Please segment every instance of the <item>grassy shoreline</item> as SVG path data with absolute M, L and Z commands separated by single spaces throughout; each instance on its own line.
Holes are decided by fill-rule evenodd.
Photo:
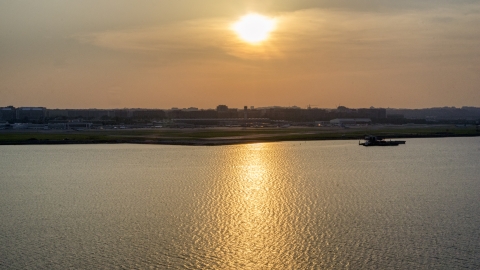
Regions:
M 322 128 L 315 128 L 295 127 L 286 129 L 276 128 L 214 128 L 192 129 L 149 129 L 127 130 L 86 130 L 82 131 L 62 130 L 0 130 L 0 145 L 34 145 L 57 144 L 109 144 L 122 143 L 145 144 L 186 145 L 223 145 L 268 142 L 289 141 L 336 140 L 361 140 L 368 134 L 380 136 L 387 138 L 421 138 L 480 136 L 480 131 L 475 127 L 457 127 L 452 125 L 432 126 L 424 125 L 422 126 L 378 126 L 343 128 L 338 127 Z

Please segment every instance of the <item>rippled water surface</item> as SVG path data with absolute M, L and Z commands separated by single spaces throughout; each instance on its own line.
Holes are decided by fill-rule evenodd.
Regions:
M 355 141 L 287 142 L 213 147 L 128 145 L 0 146 L 0 268 L 5 269 L 326 269 L 480 269 L 480 138 L 411 139 L 399 147 L 362 147 Z

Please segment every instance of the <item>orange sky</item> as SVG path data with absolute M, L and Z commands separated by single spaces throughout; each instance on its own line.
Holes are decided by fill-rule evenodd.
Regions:
M 305 107 L 310 104 L 316 107 L 332 108 L 341 104 L 350 107 L 396 107 L 411 108 L 445 106 L 480 106 L 480 2 L 467 0 L 417 1 L 378 1 L 370 0 L 348 1 L 296 0 L 260 1 L 186 1 L 128 1 L 124 0 L 32 1 L 1 1 L 0 6 L 0 106 L 45 106 L 51 108 L 159 108 L 186 107 L 213 108 L 222 103 L 231 107 L 280 105 Z M 277 19 L 277 27 L 268 40 L 255 46 L 242 41 L 230 28 L 235 21 L 247 12 L 257 12 Z

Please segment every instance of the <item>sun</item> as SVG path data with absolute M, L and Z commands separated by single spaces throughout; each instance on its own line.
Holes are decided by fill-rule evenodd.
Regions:
M 237 22 L 232 25 L 232 30 L 243 40 L 249 43 L 253 44 L 257 44 L 268 39 L 269 35 L 276 27 L 276 20 L 259 14 L 254 13 L 250 13 L 240 18 Z

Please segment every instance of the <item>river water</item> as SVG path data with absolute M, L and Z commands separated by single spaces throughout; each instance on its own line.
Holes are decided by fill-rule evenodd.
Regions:
M 211 147 L 145 145 L 68 145 L 0 146 L 0 269 L 480 269 L 480 137 L 470 138 L 409 139 L 406 144 L 395 147 L 360 147 L 357 141 L 283 142 Z

